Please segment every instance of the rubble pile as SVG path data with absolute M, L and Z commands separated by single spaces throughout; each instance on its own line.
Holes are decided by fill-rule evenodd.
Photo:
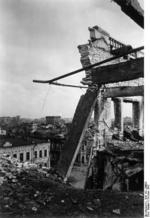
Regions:
M 137 142 L 129 140 L 124 141 L 118 140 L 113 139 L 112 141 L 111 139 L 111 141 L 107 143 L 107 148 L 113 150 L 118 150 L 116 149 L 121 150 L 143 150 L 144 148 L 144 141 L 139 141 Z
M 40 210 L 47 205 L 53 196 L 51 196 L 51 191 L 49 191 L 55 187 L 60 186 L 64 186 L 62 179 L 53 169 L 49 170 L 50 169 L 42 169 L 38 168 L 36 164 L 23 163 L 19 163 L 16 159 L 12 159 L 4 156 L 0 158 L 0 211 L 4 212 L 17 213 L 31 213 L 31 212 L 35 213 Z
M 107 146 L 103 150 L 97 151 L 97 153 L 93 160 L 92 168 L 91 172 L 88 177 L 89 177 L 88 188 L 99 188 L 103 190 L 124 191 L 143 191 L 144 187 L 144 142 L 142 141 L 134 142 L 136 141 L 126 140 L 127 141 L 115 140 L 114 139 L 107 143 Z
M 84 215 L 90 217 L 94 215 L 112 217 L 116 217 L 116 214 L 120 214 L 123 218 L 126 214 L 127 217 L 134 215 L 136 217 L 143 214 L 143 193 L 128 193 L 116 192 L 97 190 L 81 190 L 75 189 L 68 185 L 63 183 L 61 178 L 59 176 L 54 170 L 40 169 L 35 165 L 26 163 L 22 164 L 18 163 L 15 159 L 11 159 L 3 156 L 0 160 L 0 215 L 3 217 L 28 217 L 33 215 L 35 217 L 61 217 L 59 216 L 68 217 L 76 217 Z
M 120 152 L 118 152 L 118 149 L 111 154 L 107 153 L 105 156 L 105 166 L 104 170 L 105 176 L 103 186 L 103 190 L 112 189 L 112 190 L 123 191 L 142 191 L 144 186 L 144 164 L 143 151 L 132 151 L 132 152 L 128 150 Z

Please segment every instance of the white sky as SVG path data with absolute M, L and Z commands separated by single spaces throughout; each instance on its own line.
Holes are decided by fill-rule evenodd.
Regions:
M 97 25 L 109 32 L 111 36 L 127 44 L 131 44 L 135 47 L 143 45 L 143 30 L 128 17 L 124 14 L 116 4 L 110 0 L 0 0 L 0 116 L 11 116 L 20 115 L 23 117 L 42 117 L 48 115 L 60 115 L 64 117 L 72 117 L 79 99 L 84 90 L 51 86 L 32 83 L 32 79 L 41 79 L 46 80 L 71 71 L 81 67 L 80 60 L 80 55 L 78 51 L 77 46 L 88 42 L 89 36 L 88 28 Z M 61 80 L 60 82 L 75 84 L 79 84 L 84 73 Z M 139 1 L 143 7 L 143 0 L 139 0 Z

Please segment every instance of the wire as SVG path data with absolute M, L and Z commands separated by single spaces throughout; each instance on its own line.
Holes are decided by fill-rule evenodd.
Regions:
M 43 103 L 42 107 L 41 112 L 43 115 L 44 109 L 48 95 L 49 94 L 50 86 L 48 86 L 48 90 L 47 90 L 44 100 L 43 98 Z

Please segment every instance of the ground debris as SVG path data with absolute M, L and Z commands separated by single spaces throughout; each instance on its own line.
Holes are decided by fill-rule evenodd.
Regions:
M 114 209 L 112 212 L 115 214 L 120 215 L 120 209 Z
M 41 217 L 71 217 L 75 215 L 79 215 L 83 214 L 88 217 L 94 216 L 103 217 L 104 214 L 109 214 L 108 217 L 112 217 L 112 211 L 119 206 L 121 213 L 120 217 L 124 215 L 128 216 L 132 216 L 134 214 L 136 218 L 138 215 L 142 215 L 143 211 L 143 199 L 139 193 L 127 193 L 111 192 L 99 190 L 81 190 L 73 188 L 62 182 L 64 181 L 57 180 L 57 172 L 53 170 L 46 170 L 46 174 L 43 170 L 33 167 L 27 168 L 23 166 L 19 167 L 18 168 L 17 163 L 13 163 L 13 161 L 4 157 L 2 162 L 0 158 L 0 177 L 4 179 L 2 184 L 0 186 L 0 216 L 4 218 L 11 218 L 9 217 L 19 218 L 24 216 L 25 218 L 32 217 L 38 218 Z M 17 180 L 17 182 L 12 182 L 13 178 Z M 128 201 L 124 198 L 128 195 Z M 53 177 L 54 173 L 56 175 Z M 134 204 L 136 203 L 138 207 Z
M 44 207 L 53 199 L 54 195 L 49 191 L 48 187 L 58 186 L 61 184 L 64 186 L 63 182 L 54 170 L 44 169 L 40 169 L 34 164 L 24 163 L 20 163 L 15 159 L 9 157 L 3 156 L 0 159 L 0 209 L 2 212 L 27 213 L 35 213 L 40 210 Z
M 87 208 L 89 211 L 93 211 L 95 210 L 91 207 L 87 206 Z

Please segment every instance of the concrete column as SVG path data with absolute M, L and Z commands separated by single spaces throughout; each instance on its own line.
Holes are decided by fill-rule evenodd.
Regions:
M 104 109 L 104 114 L 103 119 L 105 122 L 105 127 L 107 133 L 109 130 L 110 125 L 111 127 L 111 98 L 107 98 L 106 102 L 105 100 Z
M 124 135 L 123 134 L 123 111 L 122 113 L 123 102 L 122 98 L 115 98 L 114 100 L 113 98 L 114 104 L 114 116 L 115 114 L 114 126 L 118 128 L 120 136 Z
M 132 113 L 133 123 L 133 127 L 137 129 L 138 130 L 139 130 L 139 126 L 140 114 L 140 103 L 138 102 L 133 102 L 132 105 Z
M 98 122 L 100 114 L 100 99 L 98 98 L 95 105 L 94 110 L 94 121 L 97 128 L 98 128 Z
M 139 134 L 142 136 L 144 136 L 144 98 L 143 96 L 140 102 L 140 106 L 139 119 Z
M 96 129 L 99 130 L 99 121 L 101 112 L 102 102 L 103 100 L 100 95 L 99 95 L 96 102 L 94 110 L 94 121 Z M 100 133 L 99 131 L 95 133 L 95 138 L 93 148 L 94 146 L 97 150 L 99 148 L 100 140 Z
M 110 133 L 109 128 L 111 125 L 111 99 L 107 98 L 109 99 L 103 98 L 102 96 L 98 98 L 95 106 L 94 115 L 94 119 L 96 127 L 98 131 L 98 133 L 96 133 L 96 147 L 102 146 L 105 145 L 105 139 L 106 141 L 108 137 L 109 138 Z

